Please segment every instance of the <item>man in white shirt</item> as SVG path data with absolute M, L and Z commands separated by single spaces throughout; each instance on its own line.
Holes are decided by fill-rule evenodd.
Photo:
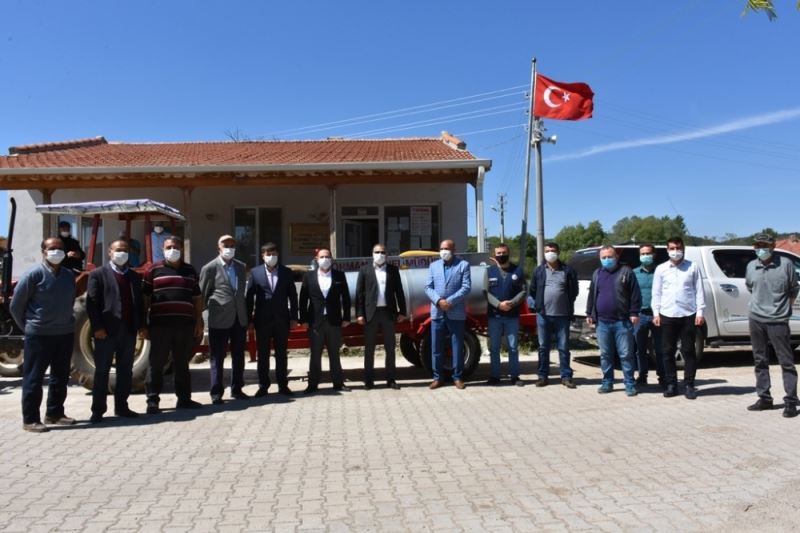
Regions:
M 662 329 L 662 346 L 664 357 L 665 397 L 675 397 L 678 393 L 676 359 L 677 345 L 679 339 L 681 352 L 685 362 L 684 375 L 685 397 L 692 400 L 697 398 L 695 382 L 697 364 L 695 348 L 696 330 L 704 325 L 705 321 L 703 316 L 705 304 L 701 273 L 694 263 L 684 259 L 685 247 L 681 237 L 674 237 L 668 240 L 668 253 L 670 260 L 661 264 L 656 268 L 653 281 L 652 296 L 653 324 Z

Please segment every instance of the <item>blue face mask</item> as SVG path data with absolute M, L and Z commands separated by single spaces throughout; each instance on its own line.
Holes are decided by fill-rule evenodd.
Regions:
M 654 259 L 653 255 L 640 255 L 640 263 L 645 266 L 649 266 L 649 265 L 653 264 Z
M 603 268 L 608 270 L 613 269 L 616 264 L 616 259 L 612 257 L 610 258 L 601 258 L 600 261 Z
M 771 250 L 768 248 L 756 248 L 755 251 L 756 255 L 758 259 L 763 261 L 767 259 L 771 256 Z

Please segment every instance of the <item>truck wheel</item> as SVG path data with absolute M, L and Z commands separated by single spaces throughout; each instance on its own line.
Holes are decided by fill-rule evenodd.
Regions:
M 467 379 L 475 370 L 479 363 L 481 352 L 481 345 L 476 335 L 471 331 L 466 330 L 464 334 L 464 367 L 462 375 L 462 379 Z M 422 366 L 432 375 L 433 370 L 432 363 L 432 339 L 430 329 L 422 339 L 420 351 Z M 450 336 L 448 335 L 444 342 L 445 348 L 443 367 L 444 372 L 443 379 L 451 379 L 453 369 Z
M 420 347 L 411 337 L 405 334 L 401 334 L 399 344 L 401 353 L 406 360 L 415 367 L 422 367 L 422 362 L 420 356 Z
M 81 385 L 88 389 L 92 389 L 95 369 L 94 356 L 94 343 L 83 297 L 76 301 L 75 310 L 75 320 L 76 324 L 72 360 L 72 375 Z M 132 392 L 144 392 L 144 385 L 149 362 L 150 341 L 137 338 L 133 361 Z M 109 392 L 113 394 L 116 384 L 116 377 L 115 364 L 113 362 L 109 378 Z

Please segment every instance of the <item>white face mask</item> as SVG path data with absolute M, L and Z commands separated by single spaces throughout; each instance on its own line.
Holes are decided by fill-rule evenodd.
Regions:
M 323 270 L 326 271 L 331 268 L 332 263 L 332 259 L 328 257 L 323 257 L 318 260 L 319 267 Z
M 46 260 L 50 263 L 54 265 L 58 265 L 62 262 L 65 257 L 65 252 L 59 248 L 54 250 L 46 250 Z
M 386 254 L 377 253 L 373 253 L 373 260 L 375 264 L 379 265 L 383 265 L 386 261 Z
M 62 238 L 66 238 L 70 237 L 71 233 L 70 231 L 62 231 L 61 230 L 60 235 Z
M 154 232 L 158 234 L 161 234 L 164 230 L 165 229 L 161 226 L 155 226 L 153 229 Z
M 124 266 L 128 261 L 129 256 L 128 252 L 114 252 L 113 251 L 111 261 L 118 266 Z
M 222 248 L 221 252 L 220 256 L 221 255 L 223 259 L 228 260 L 232 259 L 235 255 L 235 249 L 236 248 L 233 247 L 229 248 Z
M 671 259 L 675 261 L 679 261 L 683 259 L 685 253 L 681 250 L 669 250 L 668 254 L 670 258 Z
M 181 257 L 181 250 L 172 248 L 174 249 L 168 249 L 164 251 L 164 257 L 168 262 L 175 263 L 179 261 Z
M 278 261 L 278 256 L 276 255 L 264 255 L 263 258 L 265 263 L 271 268 L 277 265 Z
M 452 257 L 452 251 L 448 249 L 442 249 L 444 250 L 440 250 L 440 256 L 443 261 L 449 261 Z
M 549 263 L 554 263 L 558 258 L 559 253 L 553 252 L 545 252 L 544 256 L 545 260 Z

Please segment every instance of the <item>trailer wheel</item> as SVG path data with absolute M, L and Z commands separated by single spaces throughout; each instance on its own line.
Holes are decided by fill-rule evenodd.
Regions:
M 75 333 L 72 360 L 72 375 L 81 385 L 88 389 L 92 389 L 95 371 L 94 352 L 94 344 L 90 324 L 86 310 L 84 297 L 76 300 L 75 311 Z M 144 385 L 149 362 L 150 340 L 137 338 L 133 361 L 132 392 L 144 392 Z M 115 364 L 113 362 L 109 378 L 109 392 L 113 394 L 116 384 L 116 377 Z
M 464 366 L 462 378 L 466 379 L 470 377 L 477 367 L 479 363 L 481 352 L 481 345 L 476 335 L 472 331 L 466 330 L 464 334 Z M 420 352 L 422 365 L 431 375 L 433 371 L 432 360 L 432 341 L 431 332 L 429 329 L 422 339 Z M 443 364 L 444 374 L 442 378 L 447 379 L 451 378 L 453 369 L 450 336 L 448 335 L 444 342 L 444 349 L 445 351 Z
M 20 377 L 23 373 L 22 367 L 23 363 L 23 341 L 19 340 L 0 339 L 0 376 L 5 377 Z
M 420 346 L 409 336 L 405 334 L 401 334 L 399 344 L 402 355 L 409 363 L 416 367 L 422 367 L 422 363 L 420 355 Z

